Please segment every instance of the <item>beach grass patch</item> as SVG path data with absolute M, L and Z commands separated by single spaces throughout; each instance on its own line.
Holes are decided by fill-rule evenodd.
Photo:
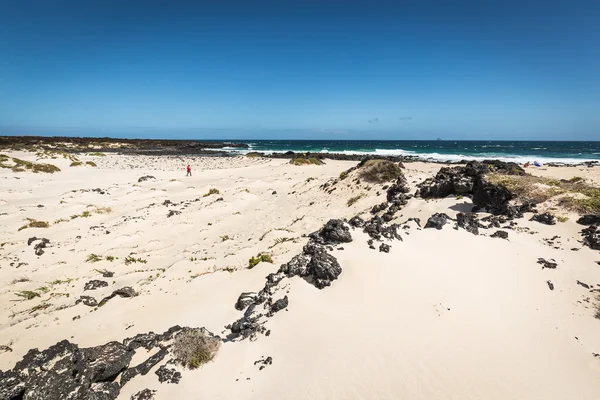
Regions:
M 205 197 L 206 197 L 217 194 L 220 194 L 220 192 L 219 190 L 215 188 L 211 188 L 207 193 L 202 196 Z
M 35 220 L 36 219 L 27 218 L 28 223 L 20 227 L 18 230 L 19 231 L 30 228 L 47 228 L 51 225 L 48 222 Z
M 350 207 L 357 202 L 366 195 L 363 193 L 360 194 L 356 196 L 351 197 L 347 202 L 347 206 Z
M 106 154 L 99 152 L 93 152 L 88 154 L 89 156 L 104 157 L 106 156 Z
M 79 161 L 73 161 L 70 165 L 70 167 L 77 167 L 83 165 L 83 163 Z
M 127 265 L 134 263 L 141 263 L 146 264 L 147 262 L 147 260 L 140 258 L 136 258 L 129 256 L 128 256 L 124 259 L 124 263 Z
M 102 256 L 92 253 L 87 256 L 86 261 L 87 262 L 93 263 L 98 262 L 102 260 Z
M 192 369 L 196 369 L 214 359 L 221 345 L 221 341 L 216 337 L 210 335 L 202 329 L 195 329 L 186 328 L 175 337 L 173 345 L 173 353 L 177 361 L 186 367 Z
M 15 292 L 15 295 L 22 298 L 24 300 L 31 300 L 36 297 L 39 297 L 40 295 L 38 292 L 26 290 L 26 291 Z
M 316 158 L 312 157 L 307 158 L 301 157 L 295 157 L 297 158 L 292 158 L 289 163 L 296 166 L 317 165 L 322 165 L 323 163 L 322 161 Z
M 252 256 L 249 260 L 249 268 L 251 269 L 261 262 L 273 263 L 272 257 L 269 254 L 265 253 L 261 253 L 256 257 Z
M 97 164 L 91 161 L 86 161 L 86 165 L 88 165 L 92 167 L 97 167 Z
M 246 154 L 246 157 L 251 158 L 260 158 L 263 156 L 260 153 L 256 152 L 250 152 Z
M 364 180 L 371 183 L 383 183 L 392 181 L 397 179 L 403 175 L 402 171 L 399 165 L 391 161 L 374 159 L 366 161 L 359 171 L 359 176 Z
M 0 168 L 5 168 L 12 169 L 13 172 L 25 172 L 27 169 L 35 173 L 51 173 L 58 172 L 61 170 L 54 165 L 50 164 L 32 162 L 4 155 L 0 158 Z M 10 161 L 12 161 L 13 165 L 5 164 Z

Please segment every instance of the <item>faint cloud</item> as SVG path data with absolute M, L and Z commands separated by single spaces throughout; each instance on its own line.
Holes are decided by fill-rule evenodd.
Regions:
M 409 116 L 404 116 L 406 117 L 400 117 L 399 119 L 403 121 L 410 120 L 414 119 L 413 118 Z
M 368 120 L 368 123 L 371 124 L 378 124 L 380 122 L 379 119 L 380 118 L 375 118 Z

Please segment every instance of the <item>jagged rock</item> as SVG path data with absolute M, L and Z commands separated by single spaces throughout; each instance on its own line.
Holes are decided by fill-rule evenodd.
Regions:
M 552 259 L 549 261 L 539 257 L 537 263 L 542 265 L 542 269 L 546 268 L 551 269 L 556 269 L 557 265 L 557 263 Z
M 139 374 L 144 375 L 148 373 L 150 369 L 163 360 L 168 353 L 169 349 L 165 347 L 161 349 L 155 354 L 143 362 L 134 367 L 130 368 L 126 370 L 122 373 L 120 382 L 122 386 Z
M 94 290 L 100 288 L 109 286 L 107 285 L 109 284 L 105 281 L 99 280 L 92 280 L 87 282 L 84 286 L 84 291 L 90 290 Z
M 167 214 L 167 218 L 171 217 L 175 215 L 180 215 L 181 213 L 180 211 L 174 210 L 169 210 L 169 213 Z
M 256 361 L 255 360 L 254 365 L 259 365 L 259 370 L 261 370 L 272 364 L 272 357 L 267 357 Z
M 590 286 L 587 284 L 578 280 L 577 279 L 577 284 L 587 289 L 590 289 Z
M 531 203 L 526 203 L 519 205 L 507 205 L 502 213 L 511 219 L 522 218 L 525 212 L 531 212 L 536 213 L 535 204 Z
M 373 239 L 380 240 L 382 236 L 388 239 L 393 239 L 402 240 L 401 236 L 399 235 L 398 230 L 399 225 L 395 224 L 390 225 L 386 225 L 383 220 L 383 219 L 375 215 L 372 219 L 365 223 L 363 230 L 366 233 Z
M 39 241 L 34 247 L 34 253 L 38 256 L 40 256 L 45 253 L 43 249 L 46 248 L 50 241 L 49 239 L 43 238 L 31 237 L 33 238 L 29 238 L 27 242 L 28 246 L 32 244 L 35 241 Z
M 500 230 L 498 230 L 493 234 L 492 233 L 491 237 L 496 238 L 508 239 L 508 232 Z
M 584 245 L 596 250 L 600 250 L 600 230 L 597 226 L 593 225 L 582 230 L 581 233 L 583 237 L 583 241 Z
M 114 276 L 114 272 L 112 272 L 107 270 L 103 270 L 102 269 L 101 274 L 104 278 L 110 278 Z
M 279 272 L 284 273 L 287 277 L 298 276 L 307 276 L 307 269 L 310 259 L 311 258 L 304 254 L 300 254 L 293 257 L 288 263 L 284 264 L 280 267 Z
M 549 280 L 548 279 L 547 283 L 550 290 L 554 290 L 554 286 L 552 282 Z
M 310 278 L 312 278 L 313 283 L 317 288 L 321 289 L 330 285 L 332 281 L 336 279 L 341 274 L 342 270 L 336 258 L 327 252 L 326 249 L 320 246 L 309 243 L 305 246 L 304 250 L 305 254 L 310 254 L 311 258 L 307 266 L 307 273 Z
M 240 311 L 244 310 L 246 307 L 255 302 L 257 298 L 257 294 L 253 292 L 245 292 L 241 294 L 240 295 L 235 305 L 235 308 Z
M 271 314 L 273 314 L 288 307 L 288 303 L 289 304 L 287 295 L 282 298 L 278 300 L 271 305 L 270 310 Z
M 472 201 L 474 205 L 480 208 L 484 208 L 489 212 L 496 215 L 505 213 L 507 209 L 508 203 L 513 197 L 512 193 L 505 187 L 501 185 L 498 185 L 487 182 L 482 176 L 478 176 L 475 180 L 474 184 Z
M 172 368 L 167 368 L 166 365 L 161 365 L 155 373 L 158 377 L 159 382 L 162 383 L 166 382 L 169 383 L 178 384 L 182 376 L 181 373 Z
M 405 201 L 406 199 L 405 194 L 411 190 L 408 186 L 407 181 L 404 175 L 401 175 L 396 181 L 395 183 L 390 186 L 387 190 L 386 197 L 387 201 L 391 203 L 402 203 L 406 204 Z
M 381 244 L 379 248 L 379 252 L 389 253 L 390 249 L 390 246 L 388 244 L 382 243 Z
M 91 378 L 92 382 L 101 382 L 114 380 L 120 372 L 126 369 L 135 353 L 128 349 L 121 343 L 114 341 L 103 345 L 90 348 L 82 349 L 88 362 L 87 366 L 90 370 Z
M 131 400 L 152 400 L 154 399 L 154 395 L 156 392 L 156 390 L 144 389 L 143 390 L 131 396 Z
M 139 183 L 149 180 L 153 180 L 157 179 L 153 176 L 147 175 L 148 176 L 143 176 L 138 179 L 138 183 Z
M 83 303 L 85 305 L 91 307 L 96 307 L 98 304 L 97 300 L 94 298 L 90 296 L 81 296 L 76 302 L 75 304 Z
M 129 287 L 124 287 L 113 291 L 113 293 L 112 294 L 104 298 L 99 302 L 98 306 L 100 307 L 104 305 L 108 301 L 116 296 L 125 297 L 125 298 L 134 297 L 138 295 L 138 294 L 133 288 Z
M 348 223 L 352 226 L 356 228 L 360 228 L 364 226 L 364 220 L 358 216 L 354 216 L 356 217 L 351 218 Z
M 327 222 L 323 228 L 318 231 L 311 234 L 309 237 L 319 244 L 328 245 L 350 242 L 353 240 L 350 233 L 350 229 L 346 226 L 342 220 L 336 219 L 332 219 Z
M 395 214 L 387 212 L 389 213 L 384 213 L 382 216 L 382 220 L 387 223 L 388 222 L 389 222 L 394 219 L 394 215 Z
M 378 204 L 374 206 L 373 206 L 370 212 L 372 213 L 370 214 L 376 214 L 380 212 L 385 210 L 388 206 L 388 203 L 386 202 Z
M 540 213 L 542 214 L 537 214 L 533 215 L 530 221 L 535 221 L 543 224 L 550 225 L 555 225 L 557 221 L 555 216 L 549 213 Z
M 576 221 L 578 224 L 585 225 L 600 225 L 600 215 L 594 215 L 589 214 L 582 216 Z
M 465 229 L 466 231 L 476 235 L 479 233 L 479 223 L 475 214 L 471 213 L 457 213 L 457 221 L 456 223 L 457 227 Z
M 131 338 L 127 338 L 123 341 L 123 345 L 131 350 L 135 350 L 141 347 L 145 348 L 146 350 L 150 350 L 156 347 L 158 347 L 161 342 L 167 342 L 173 339 L 175 335 L 184 329 L 178 325 L 176 325 L 161 334 L 157 334 L 153 332 L 138 334 Z
M 439 230 L 443 229 L 442 228 L 447 222 L 449 218 L 445 213 L 434 213 L 428 220 L 425 226 L 425 228 L 434 228 Z

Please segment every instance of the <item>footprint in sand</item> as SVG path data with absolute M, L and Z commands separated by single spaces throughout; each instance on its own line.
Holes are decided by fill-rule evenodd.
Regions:
M 447 307 L 441 303 L 434 305 L 434 308 L 438 315 L 439 316 L 441 316 L 446 313 L 450 311 L 450 309 L 451 308 Z

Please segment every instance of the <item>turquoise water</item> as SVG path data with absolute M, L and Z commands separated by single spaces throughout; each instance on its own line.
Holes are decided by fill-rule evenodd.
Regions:
M 520 163 L 537 161 L 541 163 L 553 162 L 572 163 L 587 161 L 600 161 L 600 141 L 565 141 L 561 142 L 557 141 L 353 141 L 325 140 L 321 141 L 283 140 L 255 140 L 246 142 L 251 146 L 249 150 L 237 151 L 230 149 L 233 153 L 245 153 L 252 151 L 271 153 L 292 151 L 297 152 L 360 154 L 417 156 L 425 160 L 450 161 L 488 159 L 497 159 L 514 161 Z

